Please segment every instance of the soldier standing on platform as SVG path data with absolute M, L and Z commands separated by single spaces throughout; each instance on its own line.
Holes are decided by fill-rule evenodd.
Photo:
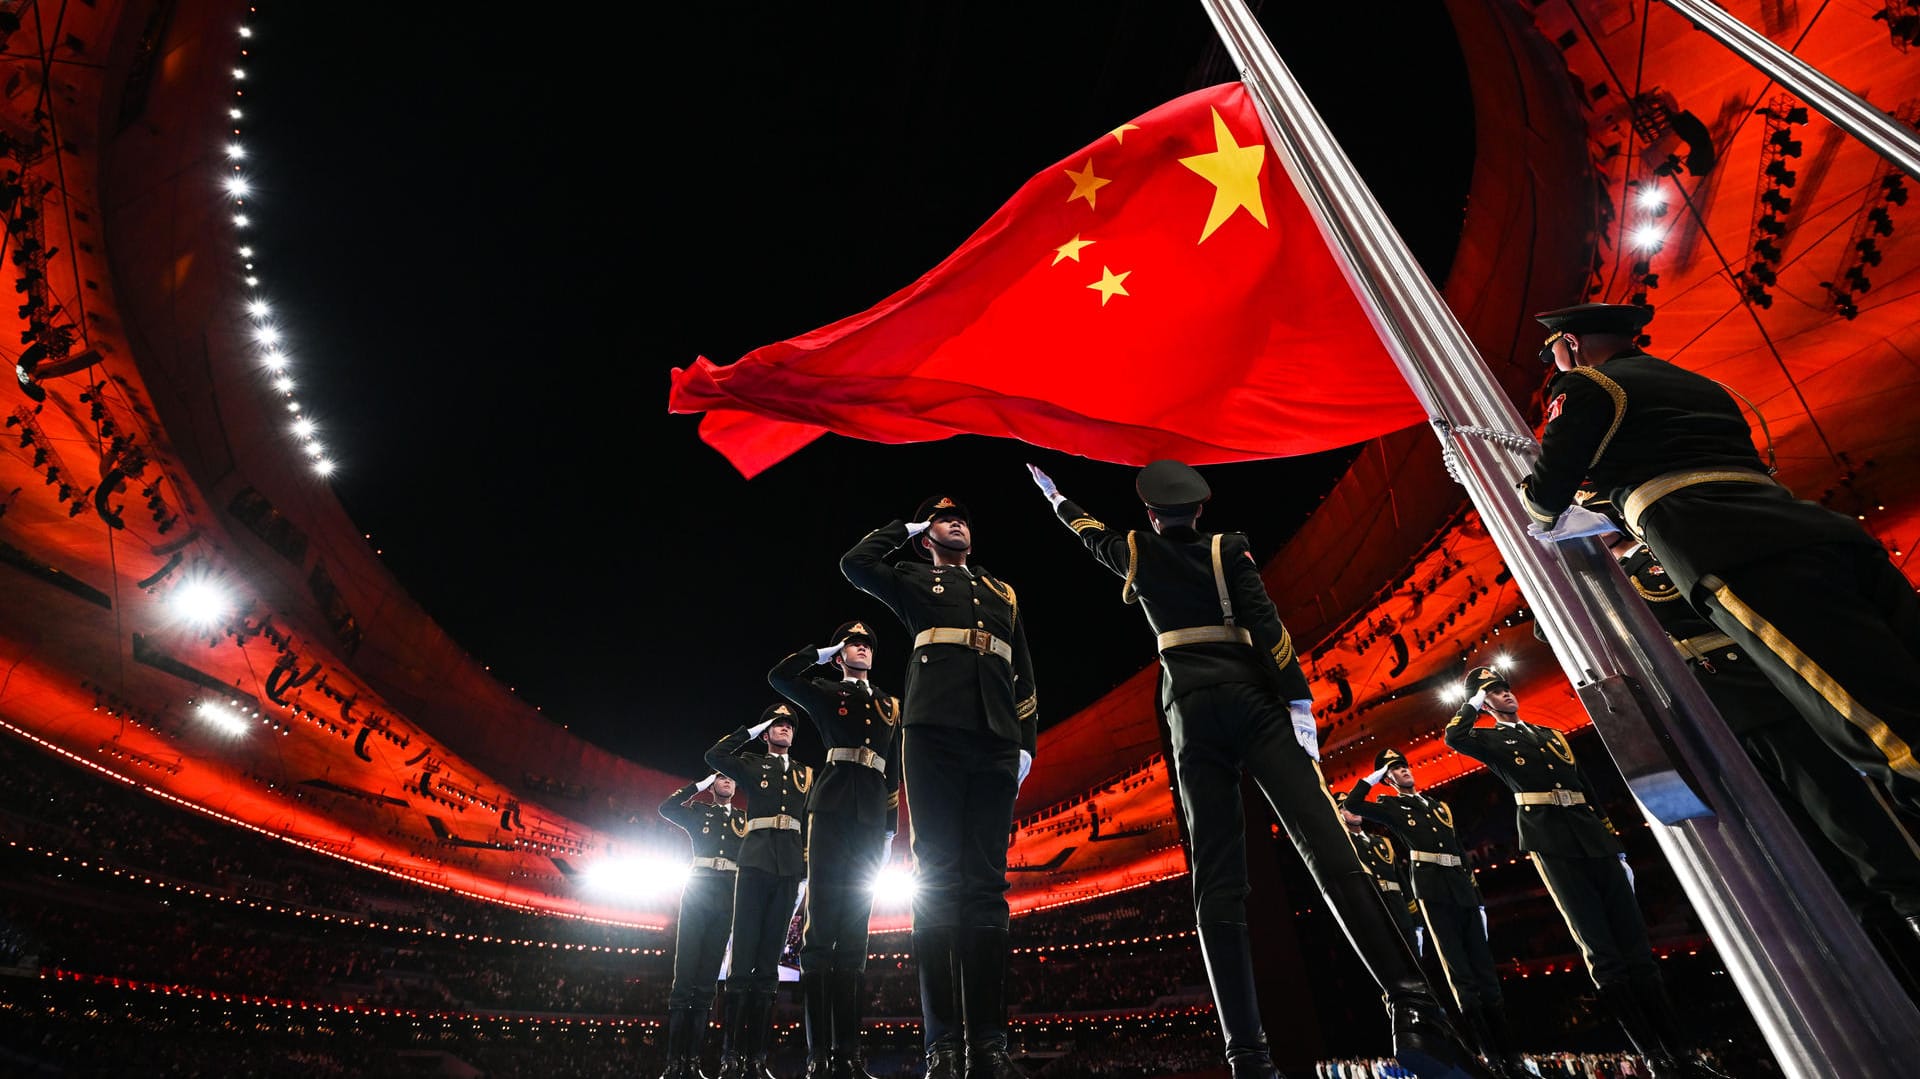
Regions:
M 1376 771 L 1356 781 L 1345 799 L 1345 809 L 1392 832 L 1407 848 L 1415 896 L 1451 989 L 1490 1066 L 1499 1074 L 1508 1074 L 1512 1041 L 1497 973 L 1489 947 L 1484 903 L 1455 831 L 1451 810 L 1445 802 L 1418 794 L 1413 773 L 1404 754 L 1389 747 L 1375 756 Z M 1370 802 L 1367 797 L 1384 778 L 1394 790 Z
M 808 901 L 800 957 L 809 1053 L 808 1079 L 868 1079 L 860 1039 L 873 884 L 884 864 L 898 824 L 900 700 L 875 689 L 869 680 L 874 654 L 874 633 L 865 623 L 853 620 L 836 628 L 826 648 L 805 648 L 779 662 L 768 675 L 770 685 L 810 715 L 826 748 L 825 765 L 808 798 Z M 838 677 L 820 678 L 810 672 L 830 664 Z
M 1446 745 L 1484 764 L 1514 793 L 1519 848 L 1529 855 L 1581 952 L 1602 1000 L 1656 1076 L 1710 1077 L 1717 1074 L 1693 1059 L 1673 1021 L 1675 1013 L 1650 946 L 1622 844 L 1563 732 L 1520 720 L 1518 700 L 1506 678 L 1492 667 L 1477 667 L 1466 674 L 1466 700 L 1445 729 Z M 1483 710 L 1497 720 L 1492 728 L 1474 726 Z
M 727 981 L 729 1050 L 724 1054 L 719 1079 L 773 1079 L 764 1064 L 769 1050 L 771 1012 L 778 989 L 778 960 L 786 942 L 801 883 L 806 875 L 803 815 L 812 777 L 810 769 L 789 759 L 795 728 L 793 707 L 785 703 L 769 707 L 754 728 L 738 728 L 707 750 L 705 761 L 718 772 L 735 779 L 747 795 L 746 819 L 735 827 L 741 838 L 734 905 L 732 964 Z M 747 742 L 764 735 L 768 753 L 745 752 Z
M 717 773 L 673 792 L 658 806 L 659 815 L 688 834 L 692 844 L 692 866 L 680 901 L 667 1034 L 667 1068 L 661 1079 L 699 1079 L 698 1062 L 718 978 L 731 931 L 737 861 L 741 840 L 736 828 L 744 826 L 745 816 L 730 804 L 737 786 L 733 779 Z M 692 797 L 711 788 L 711 801 L 694 803 Z
M 1759 459 L 1740 408 L 1719 383 L 1639 351 L 1634 338 L 1651 316 L 1650 308 L 1629 305 L 1584 304 L 1535 316 L 1551 331 L 1540 357 L 1561 371 L 1550 384 L 1539 458 L 1522 487 L 1523 501 L 1543 541 L 1596 535 L 1614 527 L 1609 519 L 1573 503 L 1583 481 L 1620 509 L 1629 533 L 1652 546 L 1681 595 L 1739 645 L 1834 750 L 1909 807 L 1920 808 L 1920 598 L 1875 539 L 1853 519 L 1794 497 Z
M 1121 600 L 1139 604 L 1158 640 L 1162 668 L 1161 699 L 1171 735 L 1179 802 L 1187 823 L 1198 932 L 1234 1079 L 1278 1077 L 1260 1017 L 1248 928 L 1246 842 L 1240 790 L 1242 770 L 1251 771 L 1364 964 L 1387 995 L 1397 1058 L 1424 1078 L 1480 1075 L 1454 1031 L 1338 821 L 1317 764 L 1317 735 L 1310 690 L 1243 535 L 1201 533 L 1194 526 L 1212 491 L 1195 469 L 1165 459 L 1142 468 L 1135 485 L 1153 530 L 1116 533 L 1062 495 L 1045 472 L 1028 467 L 1060 519 L 1102 564 L 1124 579 Z
M 1397 926 L 1417 955 L 1424 955 L 1424 927 L 1420 925 L 1418 905 L 1398 864 L 1396 851 L 1390 838 L 1369 832 L 1363 827 L 1364 819 L 1346 809 L 1347 794 L 1343 792 L 1335 796 L 1335 802 L 1363 868 L 1373 879 Z
M 917 865 L 913 939 L 920 980 L 929 1079 L 1018 1079 L 1008 1048 L 1005 995 L 1009 916 L 1006 867 L 1015 797 L 1031 765 L 1037 738 L 1037 690 L 1016 592 L 1007 582 L 969 564 L 973 537 L 966 508 L 949 496 L 934 496 L 922 502 L 911 524 L 894 521 L 868 534 L 843 556 L 840 567 L 851 583 L 886 604 L 915 637 L 906 677 L 902 775 L 910 791 L 913 852 Z M 929 562 L 887 563 L 887 556 L 906 543 Z

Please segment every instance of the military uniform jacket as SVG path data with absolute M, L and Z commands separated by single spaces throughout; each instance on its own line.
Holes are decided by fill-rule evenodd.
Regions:
M 979 568 L 941 567 L 915 560 L 889 564 L 885 557 L 907 541 L 906 524 L 896 520 L 864 537 L 841 560 L 842 573 L 857 587 L 885 603 L 914 636 L 929 628 L 982 629 L 1011 646 L 1012 662 L 961 644 L 931 644 L 916 648 L 909 658 L 905 689 L 905 725 L 923 724 L 987 731 L 1033 754 L 1037 741 L 1037 696 L 1030 656 L 1014 588 Z
M 739 830 L 743 830 L 746 818 L 744 812 L 737 808 L 705 802 L 690 805 L 689 801 L 697 792 L 696 784 L 688 784 L 669 795 L 658 807 L 659 815 L 686 832 L 692 843 L 692 858 L 724 858 L 737 863 L 742 840 Z
M 1416 793 L 1409 795 L 1387 794 L 1374 801 L 1367 800 L 1373 786 L 1363 775 L 1349 792 L 1345 802 L 1347 811 L 1388 829 L 1411 851 L 1451 855 L 1461 860 L 1458 868 L 1410 859 L 1410 874 L 1417 897 L 1424 901 L 1445 901 L 1473 908 L 1484 904 L 1467 863 L 1465 853 L 1455 833 L 1451 811 L 1445 802 Z
M 777 691 L 809 714 L 827 748 L 869 749 L 885 760 L 883 772 L 861 763 L 828 760 L 809 793 L 809 811 L 849 814 L 864 825 L 884 824 L 887 832 L 897 832 L 900 776 L 900 701 L 856 680 L 817 678 L 809 674 L 818 664 L 814 649 L 805 649 L 782 660 L 769 672 L 768 681 Z
M 1637 351 L 1617 356 L 1601 365 L 1562 372 L 1549 384 L 1540 455 L 1522 488 L 1528 513 L 1542 523 L 1552 523 L 1570 503 L 1583 480 L 1590 480 L 1601 496 L 1624 508 L 1631 490 L 1657 476 L 1677 471 L 1734 469 L 1765 475 L 1765 468 L 1753 446 L 1749 428 L 1732 396 L 1715 381 Z M 1642 538 L 1655 548 L 1684 595 L 1690 595 L 1699 578 L 1805 545 L 1873 542 L 1852 520 L 1810 502 L 1797 500 L 1783 487 L 1770 483 L 1714 482 L 1685 487 L 1655 502 L 1641 518 Z
M 1564 857 L 1611 857 L 1624 851 L 1562 731 L 1523 722 L 1500 723 L 1492 727 L 1475 727 L 1476 714 L 1468 717 L 1463 711 L 1455 715 L 1443 734 L 1446 745 L 1481 762 L 1515 793 L 1579 792 L 1586 801 L 1578 805 L 1538 804 L 1516 805 L 1516 825 L 1520 850 Z
M 1382 891 L 1387 903 L 1413 903 L 1413 897 L 1399 869 L 1392 840 L 1384 836 L 1349 830 L 1349 835 L 1362 867 Z
M 1070 500 L 1061 499 L 1055 511 L 1098 561 L 1123 578 L 1122 602 L 1139 604 L 1155 635 L 1173 630 L 1224 625 L 1224 616 L 1212 567 L 1211 534 L 1187 528 L 1116 533 Z M 1313 698 L 1288 632 L 1269 597 L 1244 534 L 1222 533 L 1222 564 L 1236 625 L 1250 633 L 1254 644 L 1215 642 L 1176 646 L 1161 652 L 1163 709 L 1193 689 L 1229 683 L 1250 683 L 1270 688 L 1285 702 Z
M 704 756 L 709 767 L 736 780 L 739 795 L 746 797 L 745 814 L 733 827 L 742 840 L 737 863 L 743 868 L 751 868 L 779 876 L 804 877 L 806 872 L 804 826 L 807 795 L 813 778 L 809 767 L 790 760 L 783 768 L 782 756 L 742 751 L 751 736 L 748 728 L 743 726 L 719 740 Z M 802 821 L 802 830 L 767 828 L 749 831 L 748 824 L 753 819 L 783 815 Z

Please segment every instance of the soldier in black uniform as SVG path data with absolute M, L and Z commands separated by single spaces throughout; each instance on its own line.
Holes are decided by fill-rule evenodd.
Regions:
M 1424 929 L 1419 923 L 1419 906 L 1397 860 L 1397 853 L 1391 838 L 1366 831 L 1364 819 L 1346 809 L 1347 793 L 1335 794 L 1335 802 L 1363 868 L 1372 878 L 1402 935 L 1413 948 L 1416 955 L 1424 955 Z
M 668 1066 L 661 1079 L 699 1079 L 698 1060 L 732 923 L 736 871 L 741 839 L 736 828 L 744 828 L 745 814 L 731 806 L 737 783 L 732 778 L 717 774 L 674 791 L 658 806 L 659 815 L 687 833 L 691 841 L 693 860 L 679 910 L 667 1036 Z M 711 801 L 691 802 L 694 795 L 711 788 Z
M 923 501 L 910 525 L 897 520 L 871 532 L 842 557 L 841 570 L 854 585 L 885 603 L 915 636 L 906 678 L 903 748 L 904 778 L 910 792 L 913 853 L 917 864 L 913 941 L 920 977 L 928 1079 L 1005 1079 L 1020 1076 L 1008 1053 L 1004 983 L 1009 944 L 1006 863 L 1015 797 L 1031 765 L 1037 737 L 1037 691 L 1016 591 L 1006 581 L 968 564 L 972 536 L 966 508 L 947 495 Z M 885 561 L 903 543 L 932 563 Z
M 1472 1057 L 1454 1032 L 1339 822 L 1317 765 L 1317 735 L 1309 689 L 1288 634 L 1269 598 L 1244 535 L 1202 533 L 1194 527 L 1211 490 L 1197 471 L 1178 461 L 1162 460 L 1142 468 L 1135 486 L 1153 530 L 1116 533 L 1059 493 L 1044 471 L 1028 466 L 1059 518 L 1103 565 L 1125 579 L 1121 599 L 1139 605 L 1157 636 L 1162 665 L 1161 700 L 1169 726 L 1179 801 L 1187 823 L 1198 933 L 1234 1078 L 1278 1077 L 1260 1019 L 1248 931 L 1246 845 L 1240 793 L 1242 768 L 1251 771 L 1363 962 L 1387 995 L 1397 1057 L 1423 1077 L 1469 1076 Z
M 1904 956 L 1920 941 L 1920 859 L 1903 829 L 1854 768 L 1831 751 L 1758 668 L 1744 648 L 1688 605 L 1649 547 L 1621 534 L 1603 536 L 1633 585 L 1684 657 L 1696 678 L 1824 866 L 1859 915 L 1866 916 L 1870 898 L 1877 895 L 1901 923 Z
M 732 962 L 727 983 L 730 1050 L 723 1056 L 720 1079 L 772 1079 L 765 1066 L 773 1004 L 778 988 L 778 965 L 806 869 L 803 815 L 812 777 L 810 769 L 789 759 L 795 728 L 794 708 L 784 703 L 768 707 L 755 727 L 735 729 L 706 752 L 708 766 L 736 780 L 747 795 L 746 819 L 735 827 L 741 838 L 734 905 Z M 768 752 L 763 755 L 743 750 L 751 739 L 764 736 Z
M 827 647 L 802 649 L 778 663 L 769 674 L 770 685 L 809 714 L 827 748 L 824 766 L 808 800 L 808 902 L 800 954 L 801 982 L 806 1003 L 809 1078 L 868 1079 L 860 1037 L 873 883 L 885 861 L 898 822 L 900 700 L 875 689 L 869 680 L 874 654 L 874 635 L 865 622 L 851 621 L 836 628 Z M 819 678 L 811 673 L 821 665 L 832 665 L 835 678 Z
M 1375 755 L 1376 771 L 1357 780 L 1345 798 L 1345 809 L 1392 832 L 1407 848 L 1414 893 L 1449 985 L 1490 1067 L 1503 1076 L 1510 1064 L 1512 1041 L 1497 973 L 1489 946 L 1484 903 L 1454 828 L 1451 809 L 1445 802 L 1419 794 L 1406 756 L 1390 747 Z M 1383 778 L 1394 790 L 1370 802 L 1368 796 Z
M 1675 1014 L 1651 948 L 1618 832 L 1603 810 L 1564 733 L 1520 720 L 1518 700 L 1506 678 L 1492 667 L 1476 667 L 1465 676 L 1467 698 L 1445 729 L 1446 745 L 1486 765 L 1514 794 L 1519 848 L 1529 855 L 1575 940 L 1602 999 L 1641 1056 L 1649 1061 L 1657 1076 L 1713 1076 L 1713 1072 L 1693 1059 L 1672 1020 Z M 1484 710 L 1497 720 L 1492 728 L 1474 725 Z
M 1583 480 L 1620 509 L 1629 532 L 1653 547 L 1680 593 L 1744 650 L 1834 750 L 1908 806 L 1920 807 L 1920 764 L 1914 748 L 1920 738 L 1920 598 L 1877 541 L 1850 518 L 1794 497 L 1773 479 L 1754 450 L 1749 429 L 1732 396 L 1716 382 L 1640 352 L 1632 340 L 1651 312 L 1635 305 L 1585 304 L 1535 316 L 1553 332 L 1541 354 L 1562 371 L 1550 384 L 1540 456 L 1523 486 L 1524 504 L 1550 540 L 1599 533 L 1609 522 L 1572 502 Z

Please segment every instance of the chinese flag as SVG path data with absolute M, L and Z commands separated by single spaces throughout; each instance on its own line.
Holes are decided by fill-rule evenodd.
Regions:
M 957 434 L 997 435 L 1109 462 L 1139 464 L 1165 456 L 1200 464 L 1304 454 L 1346 445 L 1418 422 L 1424 418 L 1344 279 L 1302 200 L 1269 150 L 1251 96 L 1236 82 L 1185 95 L 1111 131 L 1029 181 L 955 253 L 911 285 L 863 313 L 755 351 L 724 368 L 704 358 L 672 375 L 671 412 L 705 412 L 700 435 L 750 478 L 826 432 L 889 443 L 935 440 Z

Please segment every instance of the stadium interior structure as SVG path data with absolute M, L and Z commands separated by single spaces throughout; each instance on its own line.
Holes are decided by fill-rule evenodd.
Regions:
M 0 149 L 21 378 L 0 403 L 0 752 L 16 781 L 0 794 L 0 1010 L 18 1031 L 0 1053 L 24 1073 L 143 1060 L 160 1073 L 596 1075 L 656 1067 L 675 899 L 670 872 L 685 850 L 652 809 L 680 780 L 572 738 L 510 691 L 416 607 L 327 489 L 305 480 L 317 451 L 286 433 L 298 399 L 275 387 L 273 343 L 246 310 L 245 191 L 223 183 L 246 5 L 186 0 L 0 5 Z M 1860 519 L 1906 569 L 1920 537 L 1920 341 L 1912 298 L 1920 258 L 1906 177 L 1661 5 L 1597 0 L 1447 0 L 1473 82 L 1477 146 L 1470 201 L 1445 295 L 1499 379 L 1533 419 L 1541 412 L 1535 312 L 1578 296 L 1655 305 L 1650 351 L 1739 387 L 1765 417 L 1785 483 Z M 1439 741 L 1445 691 L 1468 663 L 1511 661 L 1530 719 L 1566 729 L 1597 758 L 1579 702 L 1530 628 L 1525 603 L 1424 429 L 1371 442 L 1275 560 L 1268 583 L 1316 685 L 1328 784 L 1344 788 L 1390 743 L 1455 805 L 1500 927 L 1494 942 L 1532 1050 L 1610 1052 L 1622 1046 L 1594 1009 L 1578 955 L 1530 866 L 1489 852 L 1512 846 L 1504 791 Z M 1021 791 L 1013 854 L 1015 1028 L 1032 1075 L 1173 1075 L 1217 1069 L 1217 1040 L 1183 883 L 1185 864 L 1148 669 L 1043 735 L 1044 769 Z M 1257 936 L 1269 1013 L 1290 1015 L 1289 1063 L 1384 1053 L 1386 1032 L 1369 987 L 1330 950 L 1337 936 L 1279 836 L 1273 858 L 1256 858 L 1256 886 L 1296 901 Z M 1738 17 L 1913 127 L 1920 115 L 1914 3 L 1817 5 L 1770 1 L 1727 4 Z M 1644 906 L 1679 997 L 1699 1001 L 1726 1045 L 1754 1045 L 1738 996 L 1648 835 L 1633 835 Z M 882 894 L 875 919 L 874 1068 L 913 1069 L 918 1039 L 904 902 Z M 622 870 L 643 884 L 615 892 L 594 886 Z M 799 1037 L 783 1005 L 783 1053 Z

